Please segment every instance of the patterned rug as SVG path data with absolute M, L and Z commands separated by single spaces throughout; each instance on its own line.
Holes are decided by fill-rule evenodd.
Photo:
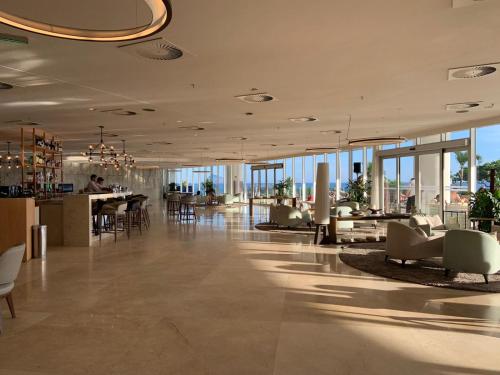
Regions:
M 431 286 L 482 292 L 500 293 L 500 274 L 489 275 L 489 284 L 485 284 L 483 276 L 479 274 L 459 273 L 450 273 L 449 277 L 445 277 L 440 258 L 434 258 L 429 260 L 415 261 L 407 261 L 406 265 L 403 269 L 399 260 L 389 260 L 389 262 L 384 261 L 385 255 L 384 244 L 375 243 L 377 244 L 354 244 L 346 246 L 339 255 L 341 260 L 348 265 L 365 272 L 384 277 Z

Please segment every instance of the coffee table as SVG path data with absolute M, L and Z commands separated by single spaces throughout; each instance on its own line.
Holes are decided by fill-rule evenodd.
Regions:
M 379 221 L 390 220 L 399 220 L 397 221 L 408 219 L 410 218 L 411 214 L 408 214 L 395 214 L 363 215 L 341 216 L 330 216 L 329 233 L 329 239 L 331 244 L 337 244 L 337 221 L 358 221 L 375 220 Z

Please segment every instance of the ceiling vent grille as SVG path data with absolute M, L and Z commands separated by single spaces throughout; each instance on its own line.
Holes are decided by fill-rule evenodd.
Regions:
M 494 103 L 488 102 L 478 101 L 476 102 L 468 102 L 448 104 L 446 106 L 446 110 L 451 111 L 455 111 L 458 113 L 465 113 L 471 111 L 475 111 L 486 110 L 494 108 Z
M 448 79 L 451 80 L 469 79 L 474 78 L 478 78 L 491 75 L 496 75 L 496 71 L 500 69 L 500 63 L 493 63 L 491 64 L 479 65 L 457 68 L 449 69 L 448 74 Z
M 183 51 L 178 48 L 172 44 L 160 38 L 150 40 L 126 44 L 117 47 L 128 53 L 144 58 L 152 60 L 174 60 L 179 58 L 183 56 Z
M 236 98 L 245 102 L 254 104 L 255 103 L 261 103 L 265 102 L 276 101 L 277 99 L 273 96 L 267 93 L 253 93 L 255 94 L 250 94 L 240 95 L 236 96 Z

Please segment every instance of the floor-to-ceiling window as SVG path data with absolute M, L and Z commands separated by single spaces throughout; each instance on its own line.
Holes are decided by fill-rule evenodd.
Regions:
M 343 192 L 344 194 L 347 188 L 350 176 L 349 175 L 349 152 L 347 151 L 342 151 L 344 152 L 340 152 L 340 179 L 341 187 L 340 185 L 341 199 L 343 194 Z
M 330 192 L 334 192 L 336 188 L 336 153 L 331 153 L 327 155 L 327 161 L 329 165 L 329 188 Z
M 305 174 L 304 178 L 305 182 L 305 196 L 308 201 L 312 200 L 313 198 L 314 175 L 315 175 L 314 169 L 315 169 L 314 159 L 312 155 L 309 155 L 304 157 L 305 163 Z
M 295 157 L 294 160 L 295 190 L 296 197 L 303 199 L 303 184 L 304 180 L 303 175 L 303 157 Z
M 351 178 L 353 179 L 359 177 L 357 176 L 362 176 L 362 172 L 365 167 L 363 164 L 363 150 L 361 149 L 356 149 L 351 151 L 352 153 L 353 172 Z M 354 166 L 355 163 L 360 163 L 360 171 L 359 173 L 355 173 Z
M 416 207 L 416 183 L 414 169 L 415 160 L 415 156 L 408 156 L 406 157 L 401 157 L 399 163 L 399 169 L 400 173 L 399 182 L 399 212 L 404 212 L 409 213 L 413 211 Z
M 495 169 L 497 174 L 497 181 L 500 177 L 500 148 L 499 144 L 500 136 L 500 125 L 495 125 L 476 129 L 476 140 L 477 182 L 477 186 L 473 187 L 473 190 L 477 190 L 481 187 L 489 188 L 489 178 L 491 169 Z

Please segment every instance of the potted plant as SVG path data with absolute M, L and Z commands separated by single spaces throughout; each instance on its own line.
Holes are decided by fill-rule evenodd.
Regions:
M 347 189 L 347 197 L 350 201 L 357 202 L 361 205 L 368 205 L 368 193 L 370 190 L 370 181 L 365 181 L 364 177 L 360 176 L 355 179 L 349 179 Z
M 293 182 L 291 177 L 288 177 L 275 185 L 275 193 L 277 200 L 278 204 L 281 204 L 284 198 L 286 198 L 292 195 L 292 188 Z
M 491 192 L 484 188 L 480 188 L 476 193 L 471 193 L 469 203 L 469 217 L 474 218 L 487 218 L 496 219 L 496 221 L 500 221 L 500 190 L 495 190 L 495 192 Z M 492 225 L 492 221 L 488 220 L 482 221 L 478 219 L 478 230 L 485 232 L 491 232 Z
M 211 179 L 207 178 L 202 184 L 202 188 L 205 190 L 205 194 L 207 194 L 207 195 L 213 192 L 214 192 L 214 187 L 213 182 Z

